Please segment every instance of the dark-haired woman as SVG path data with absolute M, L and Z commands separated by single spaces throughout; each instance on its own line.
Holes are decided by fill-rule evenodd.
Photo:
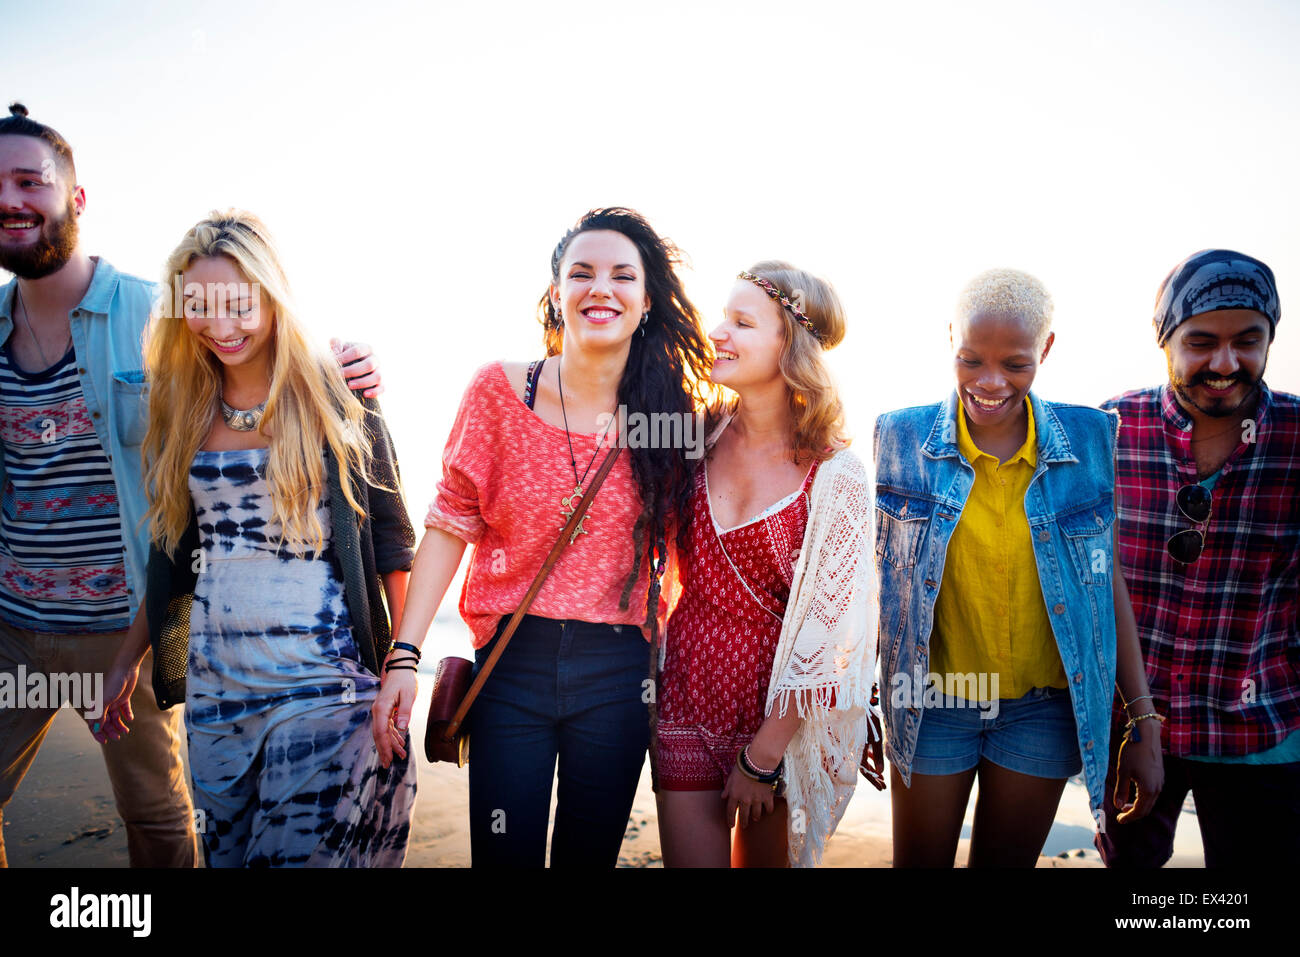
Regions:
M 418 648 L 469 543 L 474 545 L 459 611 L 473 632 L 477 668 L 486 660 L 502 627 L 520 603 L 576 500 L 586 491 L 613 439 L 620 412 L 628 418 L 669 413 L 691 423 L 700 399 L 691 386 L 705 375 L 708 349 L 701 321 L 675 273 L 677 251 L 632 210 L 592 210 L 564 235 L 551 257 L 551 284 L 539 305 L 548 357 L 533 363 L 493 363 L 478 370 L 464 396 L 443 455 L 443 473 L 415 562 L 398 641 Z M 648 746 L 646 635 L 662 608 L 651 585 L 684 514 L 692 476 L 690 448 L 623 449 L 583 521 L 493 670 L 471 712 L 470 795 L 471 855 L 476 866 L 543 866 L 552 786 L 558 765 L 557 809 L 551 845 L 551 866 L 614 867 Z M 394 743 L 383 727 L 405 728 L 416 693 L 414 671 L 389 670 L 375 706 L 377 744 L 385 761 Z

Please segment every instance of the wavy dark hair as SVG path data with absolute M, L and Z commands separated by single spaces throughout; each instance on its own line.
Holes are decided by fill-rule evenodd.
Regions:
M 687 296 L 676 270 L 685 260 L 680 250 L 669 240 L 658 235 L 641 213 L 623 207 L 590 209 L 560 240 L 552 253 L 550 266 L 552 283 L 559 286 L 562 261 L 573 238 L 586 231 L 608 230 L 620 233 L 633 242 L 641 257 L 651 309 L 643 334 L 634 333 L 618 392 L 618 400 L 630 414 L 673 413 L 692 416 L 704 408 L 711 351 L 699 312 Z M 619 604 L 626 609 L 644 557 L 651 561 L 651 591 L 656 597 L 655 572 L 662 568 L 667 524 L 675 521 L 678 548 L 685 548 L 690 518 L 689 500 L 696 461 L 686 458 L 686 448 L 662 449 L 629 449 L 643 507 L 633 531 L 636 560 Z M 538 309 L 547 357 L 561 353 L 563 340 L 562 317 L 556 314 L 548 289 L 539 300 Z M 648 623 L 655 611 L 648 607 Z

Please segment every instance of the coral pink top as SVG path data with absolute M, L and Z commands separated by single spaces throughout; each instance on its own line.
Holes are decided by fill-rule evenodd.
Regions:
M 489 643 L 501 617 L 515 612 L 567 520 L 560 500 L 574 491 L 574 474 L 565 430 L 541 420 L 514 392 L 500 361 L 479 368 L 465 393 L 443 453 L 443 476 L 423 524 L 446 531 L 474 545 L 459 604 L 460 613 L 474 635 L 475 649 Z M 628 450 L 621 452 L 582 522 L 587 532 L 568 545 L 530 608 L 530 615 L 601 623 L 641 625 L 645 621 L 648 571 L 644 555 L 635 585 L 622 600 L 635 560 L 632 532 L 642 509 Z M 591 433 L 568 433 L 580 477 L 595 456 L 583 486 L 588 488 L 607 452 Z

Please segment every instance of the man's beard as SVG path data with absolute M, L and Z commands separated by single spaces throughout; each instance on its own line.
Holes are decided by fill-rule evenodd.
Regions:
M 1242 400 L 1230 408 L 1220 404 L 1223 400 L 1216 400 L 1215 406 L 1207 407 L 1197 402 L 1190 392 L 1194 386 L 1202 384 L 1209 378 L 1220 379 L 1224 377 L 1207 373 L 1199 374 L 1186 381 L 1176 377 L 1170 364 L 1169 375 L 1170 385 L 1180 398 L 1188 405 L 1213 418 L 1227 418 L 1252 401 L 1256 394 L 1264 372 L 1262 367 L 1258 377 L 1253 378 L 1242 370 L 1229 377 L 1237 382 L 1246 384 L 1249 388 Z
M 34 245 L 20 248 L 9 248 L 0 243 L 0 266 L 21 278 L 32 280 L 41 279 L 61 269 L 75 252 L 79 237 L 78 225 L 73 200 L 69 197 L 66 210 L 62 218 L 57 221 L 48 219 L 34 228 L 44 231 L 48 228 L 48 235 L 42 235 Z

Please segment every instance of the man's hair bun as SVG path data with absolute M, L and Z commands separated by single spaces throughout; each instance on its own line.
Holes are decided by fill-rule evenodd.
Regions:
M 9 107 L 9 115 L 0 116 L 0 135 L 16 135 L 37 138 L 43 140 L 53 152 L 63 177 L 71 183 L 75 183 L 76 177 L 71 148 L 65 139 L 55 130 L 30 118 L 27 107 L 19 102 L 10 102 Z

